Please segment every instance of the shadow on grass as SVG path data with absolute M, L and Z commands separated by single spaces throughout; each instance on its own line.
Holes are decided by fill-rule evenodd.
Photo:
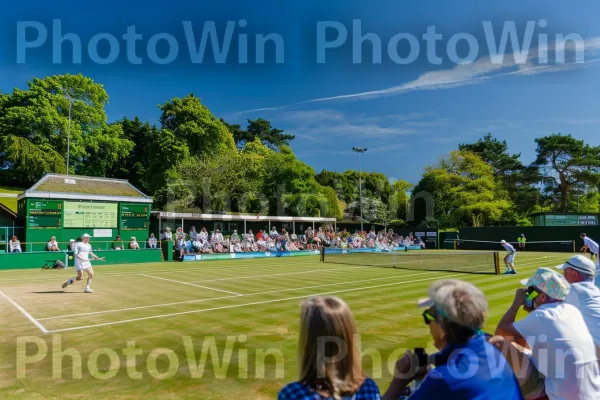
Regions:
M 31 292 L 29 293 L 36 294 L 73 294 L 76 292 L 68 292 L 60 290 L 55 290 L 57 291 L 49 291 L 35 292 Z

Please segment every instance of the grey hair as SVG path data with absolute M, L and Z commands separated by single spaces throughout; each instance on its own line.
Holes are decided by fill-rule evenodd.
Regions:
M 488 309 L 488 304 L 484 294 L 481 290 L 472 284 L 464 281 L 452 279 L 435 281 L 429 288 L 429 296 L 435 305 L 437 310 L 441 316 L 458 325 L 474 329 L 479 329 L 483 327 Z

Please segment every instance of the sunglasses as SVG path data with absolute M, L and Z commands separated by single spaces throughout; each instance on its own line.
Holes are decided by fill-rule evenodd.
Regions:
M 424 321 L 425 324 L 428 325 L 432 322 L 436 321 L 436 318 L 430 310 L 425 310 L 422 315 L 423 315 Z

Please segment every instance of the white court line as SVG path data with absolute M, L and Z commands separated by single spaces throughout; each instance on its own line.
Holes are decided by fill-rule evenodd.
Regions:
M 213 291 L 221 292 L 237 296 L 242 296 L 241 294 L 224 290 L 209 287 L 198 285 L 193 283 L 174 280 L 160 277 L 152 276 L 153 275 L 139 274 L 142 276 L 155 279 L 167 281 L 175 283 L 202 288 L 207 289 Z
M 308 289 L 321 287 L 332 286 L 380 280 L 389 279 L 392 277 L 386 276 L 388 277 L 375 278 L 363 280 L 323 284 L 304 287 L 281 289 L 262 292 L 251 293 L 233 296 L 224 296 L 213 298 L 193 300 L 160 304 L 125 308 L 91 312 L 49 317 L 42 318 L 38 318 L 38 321 L 69 318 L 73 317 L 105 314 L 144 309 L 186 304 L 191 304 L 223 299 L 228 299 L 238 297 L 246 297 L 259 295 L 285 292 Z M 403 278 L 433 273 L 439 273 L 439 271 L 427 271 L 418 273 L 401 276 Z M 520 265 L 523 266 L 538 263 L 536 262 L 531 262 Z
M 248 276 L 234 277 L 213 279 L 209 280 L 205 280 L 191 281 L 191 283 L 210 282 L 223 281 L 236 280 L 256 278 L 268 277 L 290 275 L 298 275 L 317 272 L 338 271 L 345 268 L 332 268 L 330 269 L 319 269 L 304 271 L 296 272 L 292 272 L 273 274 L 260 275 Z
M 370 279 L 344 282 L 331 283 L 311 286 L 290 288 L 244 294 L 232 296 L 224 296 L 213 298 L 185 301 L 161 304 L 126 308 L 84 313 L 50 317 L 40 318 L 37 320 L 47 320 L 68 318 L 72 317 L 94 315 L 136 310 L 143 309 L 170 306 L 175 305 L 199 303 L 208 301 L 224 299 L 229 299 L 239 297 L 247 297 L 260 295 L 278 293 L 323 287 L 330 286 L 337 286 L 341 285 L 388 279 L 391 277 L 387 276 L 388 277 L 374 278 Z M 407 275 L 404 275 L 403 278 L 407 277 L 416 276 L 427 274 L 438 273 L 434 271 L 425 272 Z
M 297 296 L 280 299 L 271 300 L 225 306 L 182 312 L 158 315 L 104 323 L 91 325 L 60 329 L 48 331 L 48 333 L 54 333 L 78 330 L 93 328 L 97 327 L 114 325 L 153 319 L 165 318 L 175 316 L 212 311 L 219 310 L 236 308 L 274 303 L 293 300 L 302 299 L 311 296 L 316 296 L 333 294 L 350 292 L 377 288 L 386 287 L 402 284 L 442 279 L 466 275 L 464 272 L 460 274 L 456 274 L 410 281 L 405 281 L 372 286 L 359 288 L 345 289 L 314 294 Z
M 16 308 L 26 317 L 38 328 L 43 332 L 41 333 L 48 333 L 48 330 L 25 310 L 18 304 L 11 299 L 5 294 L 1 291 L 0 290 L 0 295 L 4 297 L 6 299 Z

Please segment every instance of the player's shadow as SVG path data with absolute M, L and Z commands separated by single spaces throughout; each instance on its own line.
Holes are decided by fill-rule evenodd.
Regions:
M 54 290 L 56 291 L 49 291 L 35 292 L 31 292 L 29 293 L 36 294 L 65 294 L 76 293 L 74 292 L 69 292 L 58 290 Z

